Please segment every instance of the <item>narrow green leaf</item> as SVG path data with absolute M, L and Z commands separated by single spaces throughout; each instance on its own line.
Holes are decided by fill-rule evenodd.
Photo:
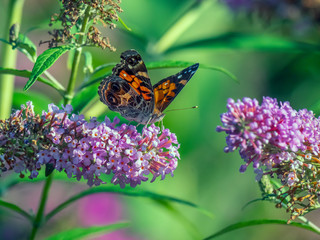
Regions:
M 166 61 L 161 61 L 146 63 L 146 65 L 147 69 L 151 69 L 168 68 L 185 68 L 195 63 L 193 62 L 180 61 L 164 60 Z M 238 82 L 237 78 L 230 72 L 227 70 L 221 67 L 208 66 L 208 65 L 203 64 L 199 64 L 199 68 L 213 70 L 221 72 L 225 74 L 231 78 L 235 81 Z
M 15 43 L 15 45 L 14 47 L 18 48 L 18 50 L 25 54 L 32 62 L 35 62 L 37 58 L 37 49 L 34 43 L 26 36 L 22 34 L 19 34 L 19 37 Z
M 167 52 L 170 52 L 182 49 L 191 48 L 215 49 L 220 48 L 226 48 L 228 49 L 233 48 L 247 50 L 272 51 L 295 51 L 293 52 L 302 51 L 320 51 L 320 45 L 294 41 L 279 37 L 268 35 L 261 35 L 238 33 L 227 33 L 218 36 L 205 39 L 202 39 L 175 46 L 167 50 Z
M 124 195 L 128 196 L 139 197 L 144 197 L 159 200 L 164 200 L 178 203 L 193 207 L 199 210 L 203 213 L 209 216 L 211 216 L 212 215 L 205 210 L 199 207 L 195 204 L 184 200 L 168 196 L 155 193 L 149 191 L 130 189 L 132 188 L 125 189 L 121 189 L 117 187 L 109 187 L 103 186 L 99 187 L 91 188 L 73 196 L 66 201 L 61 204 L 51 211 L 46 217 L 46 222 L 56 214 L 68 206 L 72 203 L 88 195 L 99 193 L 115 193 Z
M 98 72 L 106 69 L 110 69 L 110 68 L 115 66 L 117 63 L 109 63 L 101 65 L 94 69 L 93 74 L 97 74 Z
M 191 237 L 192 235 L 192 239 L 202 239 L 203 237 L 199 230 L 193 222 L 191 221 L 175 207 L 174 207 L 172 203 L 168 201 L 157 199 L 159 200 L 153 200 L 157 203 L 166 209 L 174 217 L 182 224 L 184 225 L 184 229 L 188 232 Z
M 29 89 L 43 72 L 52 66 L 59 57 L 66 52 L 76 47 L 72 45 L 64 45 L 66 46 L 61 46 L 48 49 L 41 54 L 37 59 L 35 64 L 32 70 L 32 72 L 28 82 L 27 83 L 24 88 L 25 91 Z
M 75 240 L 80 239 L 87 239 L 90 237 L 98 236 L 104 234 L 105 234 L 121 229 L 129 227 L 129 223 L 123 222 L 125 223 L 120 223 L 112 224 L 104 226 L 95 226 L 84 228 L 77 228 L 61 232 L 45 239 L 48 240 L 67 240 L 71 239 Z
M 166 52 L 171 46 L 173 46 L 176 41 L 182 37 L 183 33 L 189 29 L 203 14 L 204 12 L 208 10 L 213 1 L 192 1 L 193 3 L 192 4 L 186 12 L 176 20 L 157 42 L 153 45 L 151 49 L 154 53 L 159 54 Z
M 11 203 L 0 200 L 0 206 L 2 206 L 15 212 L 23 216 L 29 220 L 31 223 L 33 220 L 33 216 L 32 216 L 22 209 L 16 205 Z
M 8 74 L 22 77 L 29 78 L 30 78 L 31 74 L 32 74 L 30 71 L 26 70 L 21 70 L 6 68 L 1 68 L 0 66 L 0 74 Z M 57 91 L 62 92 L 65 90 L 63 86 L 60 83 L 52 82 L 49 80 L 45 78 L 38 76 L 36 80 L 37 80 L 52 87 L 57 90 Z
M 132 29 L 127 26 L 122 19 L 118 16 L 119 21 L 127 31 L 132 31 Z
M 166 61 L 161 61 L 145 63 L 148 70 L 154 69 L 171 68 L 184 68 L 188 67 L 193 64 L 195 62 L 180 61 L 164 60 Z M 230 72 L 224 68 L 220 67 L 209 66 L 204 64 L 200 64 L 198 68 L 214 70 L 221 72 L 225 74 L 229 77 L 233 79 L 234 81 L 239 82 L 237 78 Z M 81 90 L 99 82 L 104 78 L 112 73 L 109 71 L 98 77 L 92 77 L 91 76 L 92 80 L 88 82 L 81 85 L 80 90 Z M 116 64 L 114 63 L 109 63 L 100 66 L 95 69 L 92 75 L 92 76 L 98 73 L 99 72 L 114 66 Z
M 11 42 L 8 41 L 0 38 L 0 42 L 1 41 L 12 46 L 13 49 L 17 48 L 18 50 L 24 54 L 34 63 L 37 57 L 36 50 L 37 49 L 33 42 L 26 36 L 22 34 L 19 33 L 19 34 L 18 38 Z
M 267 224 L 278 224 L 290 226 L 293 226 L 301 228 L 320 234 L 320 232 L 315 229 L 309 225 L 305 223 L 302 223 L 292 222 L 288 224 L 286 220 L 270 219 L 262 219 L 258 220 L 255 220 L 243 222 L 239 222 L 231 225 L 204 239 L 207 240 L 212 239 L 219 236 L 232 231 L 243 228 L 247 227 L 252 226 Z
M 4 39 L 0 38 L 0 42 L 1 41 L 5 43 L 10 45 L 12 44 L 8 41 Z

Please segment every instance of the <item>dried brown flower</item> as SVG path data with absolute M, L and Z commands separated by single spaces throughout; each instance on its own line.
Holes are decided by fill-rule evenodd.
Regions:
M 49 34 L 52 38 L 46 41 L 41 41 L 39 44 L 48 43 L 49 48 L 58 46 L 60 44 L 81 44 L 93 46 L 98 46 L 104 49 L 108 48 L 112 51 L 116 50 L 111 45 L 107 37 L 103 37 L 99 29 L 95 25 L 102 22 L 103 27 L 108 27 L 111 29 L 115 28 L 114 21 L 118 21 L 118 17 L 117 13 L 122 12 L 122 10 L 119 5 L 121 0 L 76 0 L 78 1 L 70 0 L 60 0 L 62 6 L 59 14 L 54 14 L 51 18 L 50 26 L 57 22 L 61 23 L 62 28 L 49 31 Z M 81 43 L 78 42 L 80 36 L 86 36 Z M 84 29 L 83 30 L 85 22 L 91 24 Z

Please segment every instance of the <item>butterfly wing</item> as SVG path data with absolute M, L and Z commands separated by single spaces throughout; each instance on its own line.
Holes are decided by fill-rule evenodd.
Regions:
M 127 50 L 121 54 L 121 62 L 113 68 L 113 75 L 118 76 L 123 79 L 127 81 L 130 86 L 140 95 L 142 96 L 145 101 L 153 103 L 154 101 L 152 84 L 148 75 L 146 67 L 139 53 L 135 50 Z
M 100 96 L 100 100 L 108 106 L 110 110 L 118 112 L 125 118 L 130 121 L 134 121 L 145 124 L 149 119 L 154 109 L 154 96 L 152 86 L 145 65 L 138 52 L 134 50 L 129 50 L 121 53 L 121 62 L 114 67 L 112 75 L 107 77 L 101 81 L 98 92 Z
M 127 81 L 117 76 L 113 75 L 104 79 L 100 84 L 98 92 L 100 96 L 100 100 L 109 107 L 110 110 L 118 112 L 125 118 L 130 121 L 135 121 L 141 123 L 147 122 L 150 117 L 150 113 L 152 113 L 154 106 L 145 101 L 142 96 L 137 93 L 130 85 Z
M 168 77 L 160 81 L 156 84 L 153 87 L 155 106 L 154 112 L 161 113 L 166 109 L 179 93 L 188 82 L 197 70 L 199 66 L 199 64 L 198 63 L 189 67 L 174 75 Z

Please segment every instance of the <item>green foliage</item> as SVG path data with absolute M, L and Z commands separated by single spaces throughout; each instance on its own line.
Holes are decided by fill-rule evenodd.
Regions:
M 285 220 L 271 219 L 262 219 L 258 220 L 255 220 L 243 222 L 241 222 L 230 225 L 229 226 L 214 234 L 204 239 L 207 240 L 212 239 L 229 232 L 239 229 L 251 226 L 261 225 L 270 224 L 277 224 L 284 225 L 288 226 L 288 225 L 297 227 L 311 231 L 316 233 L 319 234 L 320 232 L 309 225 L 305 223 L 301 223 L 293 222 L 289 223 Z
M 113 231 L 114 231 L 126 228 L 130 226 L 129 223 L 114 223 L 116 224 L 112 224 L 104 226 L 96 226 L 84 228 L 75 228 L 70 230 L 64 231 L 49 237 L 45 239 L 48 240 L 61 240 L 76 239 L 74 240 L 80 239 L 84 239 L 84 238 L 97 236 L 109 233 Z
M 13 50 L 20 50 L 34 65 L 32 71 L 0 67 L 0 75 L 8 74 L 29 79 L 23 89 L 27 90 L 37 81 L 44 83 L 49 90 L 56 89 L 62 98 L 53 98 L 45 93 L 14 91 L 13 108 L 17 108 L 29 100 L 33 101 L 37 112 L 46 109 L 48 104 L 53 101 L 65 104 L 67 99 L 71 101 L 75 113 L 86 113 L 89 107 L 97 105 L 98 99 L 97 91 L 100 81 L 111 74 L 122 50 L 137 49 L 143 57 L 152 80 L 168 76 L 167 70 L 173 68 L 178 71 L 199 61 L 199 70 L 172 106 L 180 108 L 199 105 L 199 110 L 191 112 L 183 111 L 168 114 L 164 120 L 166 126 L 176 132 L 181 144 L 181 166 L 173 181 L 167 180 L 137 189 L 121 189 L 117 187 L 94 187 L 74 195 L 60 204 L 41 219 L 44 223 L 76 201 L 86 196 L 99 193 L 114 193 L 120 195 L 131 196 L 129 204 L 131 223 L 139 222 L 142 227 L 136 227 L 135 231 L 150 234 L 150 239 L 169 237 L 165 231 L 172 233 L 171 239 L 184 238 L 201 238 L 201 232 L 216 232 L 205 239 L 212 239 L 218 236 L 222 239 L 255 239 L 257 235 L 262 239 L 267 239 L 277 236 L 282 229 L 273 232 L 260 228 L 247 234 L 246 231 L 233 233 L 234 230 L 251 226 L 275 224 L 292 226 L 319 234 L 319 228 L 302 218 L 303 223 L 292 222 L 288 225 L 286 220 L 265 219 L 244 221 L 247 217 L 255 218 L 260 216 L 274 218 L 273 203 L 269 205 L 265 201 L 259 206 L 255 205 L 258 189 L 251 175 L 240 175 L 235 173 L 240 165 L 238 156 L 229 157 L 223 154 L 224 138 L 215 134 L 214 130 L 219 121 L 218 116 L 225 108 L 226 98 L 255 97 L 260 100 L 263 95 L 269 95 L 284 100 L 290 100 L 300 109 L 311 105 L 316 114 L 320 114 L 319 87 L 319 42 L 318 31 L 305 37 L 288 35 L 287 25 L 275 24 L 271 21 L 271 27 L 257 25 L 254 14 L 251 20 L 234 17 L 220 5 L 211 1 L 150 1 L 142 0 L 137 2 L 123 2 L 125 11 L 119 18 L 121 31 L 112 31 L 111 43 L 119 49 L 114 55 L 104 50 L 85 47 L 85 40 L 77 45 L 63 45 L 45 50 L 42 54 L 37 57 L 37 47 L 26 35 L 19 33 L 17 38 L 10 40 L 0 38 L 1 43 L 11 45 Z M 46 239 L 79 239 L 130 227 L 126 222 L 112 225 L 73 229 L 53 235 Z M 45 181 L 47 176 L 53 177 L 52 166 L 48 165 L 37 179 L 12 179 L 1 183 L 0 191 L 2 196 L 18 184 Z M 65 53 L 69 54 L 67 67 L 61 70 L 69 74 L 68 69 L 78 73 L 74 79 L 67 82 L 68 77 L 57 80 L 49 74 L 52 66 Z M 141 198 L 149 199 L 166 210 L 170 217 L 166 220 L 161 220 L 155 207 L 151 204 L 151 212 L 145 212 L 145 202 L 134 204 L 135 198 L 139 203 Z M 1 206 L 21 215 L 31 222 L 35 222 L 35 217 L 13 203 L 0 200 Z M 54 175 L 55 180 L 59 180 L 78 183 L 75 179 L 68 179 L 64 173 Z M 286 239 L 302 236 L 306 232 L 292 231 Z M 92 22 L 88 22 L 80 36 L 84 37 Z M 93 110 L 87 117 L 105 115 Z M 251 203 L 241 212 L 237 212 L 245 202 Z M 75 87 L 68 95 L 69 85 L 72 80 Z M 175 204 L 192 207 L 181 210 Z M 227 226 L 221 230 L 217 230 L 211 226 Z M 213 219 L 203 218 L 203 214 L 216 217 Z M 80 53 L 79 61 L 75 61 L 76 52 Z M 143 220 L 152 215 L 153 221 Z M 236 223 L 228 226 L 232 218 Z M 272 184 L 281 187 L 278 181 Z M 210 210 L 205 210 L 198 205 L 204 206 Z M 268 200 L 268 195 L 260 200 Z M 279 218 L 287 218 L 283 213 Z M 108 112 L 109 117 L 116 115 Z M 153 69 L 163 70 L 158 72 Z
M 76 47 L 72 45 L 65 45 L 63 46 L 62 46 L 51 48 L 43 52 L 37 59 L 32 70 L 31 75 L 29 79 L 24 88 L 25 92 L 26 91 L 34 84 L 38 77 L 42 74 L 56 62 L 61 56 L 61 55 L 74 48 Z

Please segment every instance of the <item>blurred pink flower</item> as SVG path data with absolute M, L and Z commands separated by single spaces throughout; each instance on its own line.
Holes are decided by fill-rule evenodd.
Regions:
M 123 221 L 126 221 L 126 217 L 123 210 L 120 200 L 116 195 L 112 194 L 102 194 L 97 194 L 86 197 L 79 201 L 78 214 L 78 218 L 81 224 L 85 226 L 100 225 L 105 225 L 112 224 Z M 96 240 L 141 240 L 142 238 L 137 236 L 133 236 L 132 233 L 128 233 L 126 229 L 120 230 L 101 236 L 93 238 Z

